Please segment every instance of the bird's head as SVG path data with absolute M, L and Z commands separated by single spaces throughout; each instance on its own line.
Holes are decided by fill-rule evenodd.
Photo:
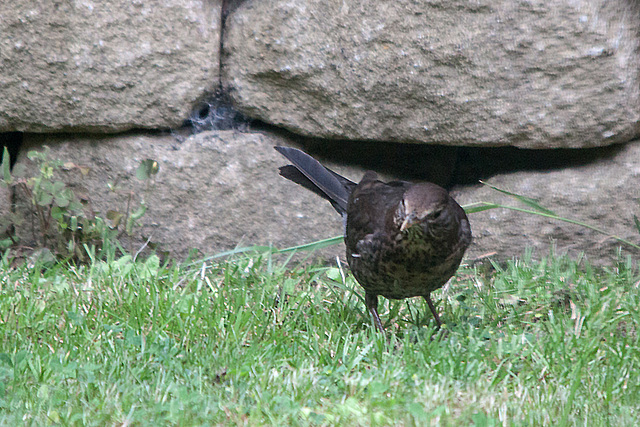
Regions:
M 448 223 L 448 216 L 449 196 L 446 190 L 434 184 L 428 183 L 419 183 L 408 188 L 398 206 L 395 217 L 395 221 L 399 226 L 400 233 L 410 229 L 417 225 L 424 230 L 431 229 L 439 224 L 444 224 Z

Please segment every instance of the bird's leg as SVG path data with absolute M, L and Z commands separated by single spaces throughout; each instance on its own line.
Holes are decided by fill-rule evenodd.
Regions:
M 380 332 L 384 333 L 384 329 L 383 329 L 379 315 L 377 310 L 378 304 L 378 296 L 373 294 L 367 293 L 365 291 L 365 302 L 368 309 L 373 316 L 376 327 Z
M 437 325 L 438 329 L 440 329 L 442 324 L 438 314 L 433 303 L 431 299 L 430 293 L 424 296 L 423 296 L 427 303 L 433 315 Z

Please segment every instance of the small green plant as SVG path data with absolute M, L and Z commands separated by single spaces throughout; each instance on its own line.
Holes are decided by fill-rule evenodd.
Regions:
M 16 188 L 21 191 L 30 204 L 36 216 L 42 245 L 46 247 L 54 241 L 59 231 L 66 230 L 73 227 L 78 228 L 78 218 L 83 216 L 82 205 L 73 192 L 64 182 L 55 179 L 55 173 L 63 166 L 62 162 L 49 159 L 49 149 L 42 152 L 30 151 L 27 156 L 36 166 L 38 173 L 33 177 L 17 179 L 15 183 Z M 67 164 L 65 168 L 76 167 L 75 165 Z
M 133 229 L 139 220 L 143 217 L 146 212 L 147 208 L 145 200 L 141 200 L 139 206 L 135 211 L 131 212 L 131 206 L 133 199 L 133 192 L 128 193 L 126 210 L 122 212 L 114 210 L 108 210 L 106 216 L 111 222 L 114 228 L 119 228 L 120 224 L 125 224 L 119 236 L 124 234 L 131 235 Z M 159 166 L 156 160 L 151 159 L 147 159 L 142 161 L 136 171 L 136 177 L 140 180 L 146 182 L 144 194 L 149 191 L 151 180 L 159 171 Z M 118 192 L 122 190 L 118 186 L 112 183 L 107 183 L 108 186 L 111 191 Z
M 9 167 L 9 155 L 5 148 L 1 166 L 2 172 L 1 185 L 21 194 L 26 204 L 26 212 L 12 212 L 0 222 L 2 229 L 7 230 L 5 239 L 0 241 L 5 247 L 19 244 L 18 239 L 11 231 L 24 224 L 24 217 L 29 216 L 33 218 L 32 228 L 36 244 L 54 251 L 60 257 L 84 261 L 90 256 L 95 256 L 96 248 L 105 251 L 118 246 L 117 240 L 124 234 L 130 235 L 137 222 L 146 213 L 146 205 L 143 200 L 132 213 L 133 194 L 129 193 L 126 208 L 123 213 L 113 208 L 106 213 L 106 219 L 95 215 L 87 207 L 89 200 L 81 200 L 67 184 L 58 178 L 61 171 L 74 171 L 82 177 L 87 176 L 90 170 L 88 167 L 52 159 L 48 147 L 41 151 L 30 151 L 26 156 L 33 162 L 35 174 L 29 177 L 19 177 L 22 172 L 12 173 Z M 147 183 L 145 190 L 149 190 L 149 181 L 158 171 L 158 165 L 156 161 L 147 158 L 139 167 L 136 176 Z M 114 191 L 120 191 L 114 186 L 109 187 Z

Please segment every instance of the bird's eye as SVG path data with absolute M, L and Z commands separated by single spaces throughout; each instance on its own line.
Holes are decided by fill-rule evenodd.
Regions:
M 442 210 L 437 210 L 439 211 L 434 212 L 433 217 L 433 219 L 437 219 L 441 216 L 442 212 Z

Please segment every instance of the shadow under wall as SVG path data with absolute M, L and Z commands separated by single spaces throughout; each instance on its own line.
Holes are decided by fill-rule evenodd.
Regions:
M 314 157 L 339 163 L 355 165 L 401 179 L 430 181 L 449 189 L 457 185 L 470 185 L 498 174 L 529 170 L 546 171 L 583 165 L 613 157 L 622 148 L 621 144 L 604 147 L 583 149 L 522 149 L 514 147 L 460 147 L 411 143 L 403 143 L 322 139 L 302 136 L 246 116 L 235 109 L 228 94 L 218 91 L 196 108 L 183 128 L 191 133 L 213 130 L 233 129 L 240 131 L 261 131 L 277 134 L 292 141 Z
M 19 150 L 22 145 L 23 139 L 23 132 L 0 132 L 0 163 L 2 160 L 2 154 L 6 146 L 10 157 L 10 167 L 12 168 L 16 161 Z
M 430 181 L 449 189 L 457 185 L 473 184 L 499 174 L 521 171 L 546 171 L 584 165 L 613 157 L 624 147 L 620 144 L 605 147 L 582 149 L 523 149 L 512 147 L 459 147 L 398 143 L 314 140 L 293 136 L 292 138 L 312 155 L 342 163 L 355 164 L 367 169 L 409 180 L 423 180 Z
M 256 121 L 248 121 L 243 117 L 238 117 L 234 111 L 230 114 L 215 107 L 206 112 L 202 128 L 194 123 L 188 123 L 191 134 L 210 129 L 235 129 L 241 131 L 264 131 L 278 134 L 294 142 L 307 152 L 320 160 L 328 160 L 338 163 L 357 165 L 365 169 L 370 169 L 399 179 L 431 181 L 450 190 L 453 186 L 474 184 L 481 180 L 489 179 L 492 175 L 522 171 L 547 171 L 579 166 L 614 157 L 623 148 L 622 144 L 596 148 L 580 149 L 523 149 L 512 147 L 462 147 L 401 143 L 318 139 L 305 137 Z M 3 148 L 7 147 L 11 160 L 12 168 L 23 144 L 23 132 L 5 132 L 0 134 L 0 160 Z

